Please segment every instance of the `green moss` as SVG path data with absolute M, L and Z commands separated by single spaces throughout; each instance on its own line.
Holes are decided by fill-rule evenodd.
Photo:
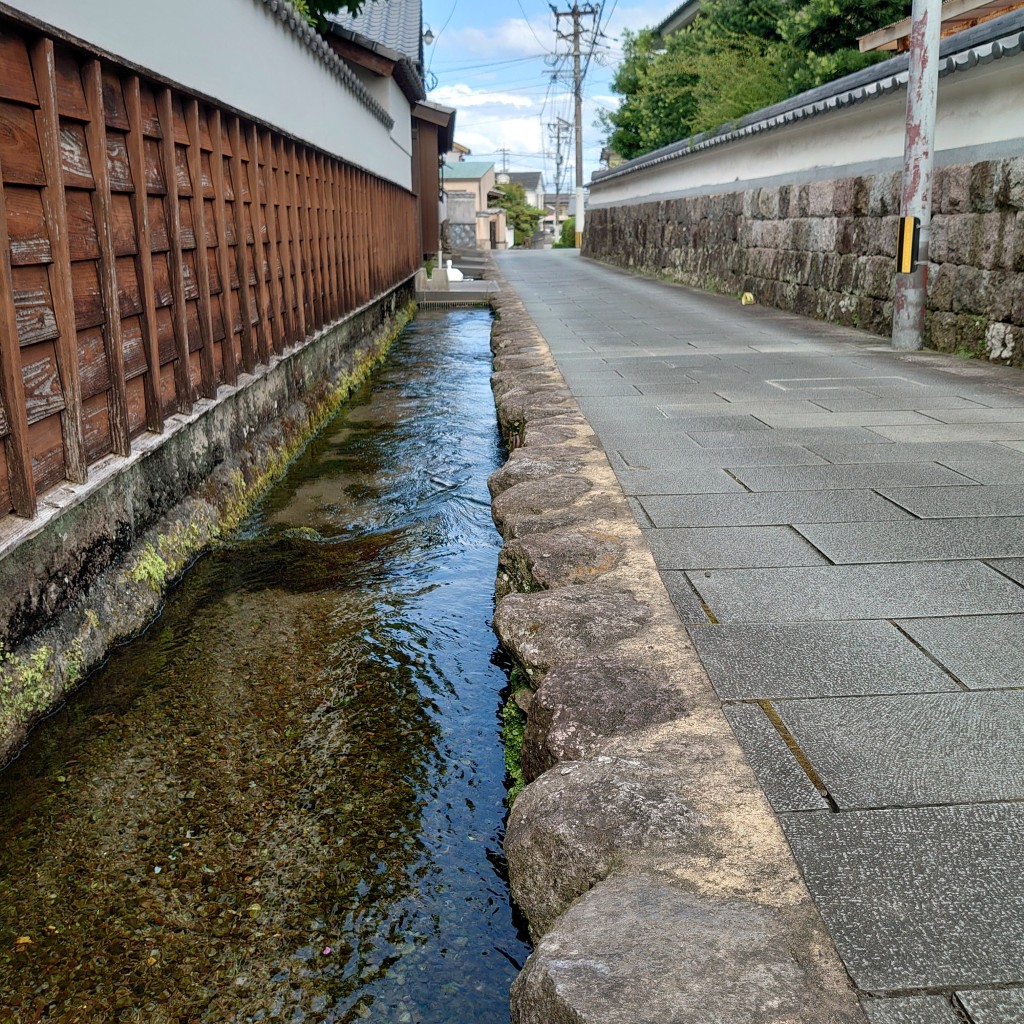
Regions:
M 0 644 L 0 723 L 5 729 L 31 719 L 49 707 L 53 700 L 55 673 L 53 649 L 47 646 L 40 646 L 26 656 L 19 656 L 7 651 Z
M 527 716 L 511 697 L 502 710 L 502 729 L 504 744 L 504 759 L 506 768 L 512 782 L 507 795 L 508 806 L 511 807 L 519 794 L 527 786 L 521 765 L 521 756 Z
M 163 590 L 169 574 L 169 566 L 165 559 L 160 556 L 152 544 L 147 543 L 139 553 L 134 562 L 125 574 L 125 579 L 146 583 L 155 593 L 160 594 Z

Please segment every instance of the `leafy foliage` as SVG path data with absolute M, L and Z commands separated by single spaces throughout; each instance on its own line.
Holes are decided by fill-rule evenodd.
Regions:
M 544 212 L 531 207 L 527 204 L 525 190 L 522 184 L 515 182 L 497 185 L 497 190 L 501 193 L 494 203 L 505 211 L 507 223 L 514 227 L 517 244 L 531 239 Z
M 293 5 L 313 27 L 322 32 L 327 28 L 328 20 L 327 16 L 344 10 L 354 15 L 359 13 L 367 0 L 291 0 Z
M 624 33 L 624 58 L 612 81 L 612 89 L 624 97 L 618 110 L 600 115 L 611 148 L 628 159 L 695 134 L 716 129 L 751 112 L 886 58 L 887 54 L 859 53 L 857 37 L 908 14 L 908 0 L 757 0 L 708 0 L 696 22 L 661 44 L 650 29 Z

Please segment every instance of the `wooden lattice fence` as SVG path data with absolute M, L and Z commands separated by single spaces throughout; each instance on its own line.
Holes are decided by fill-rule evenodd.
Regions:
M 109 455 L 128 455 L 138 434 L 163 431 L 166 417 L 189 412 L 200 397 L 212 398 L 222 386 L 406 279 L 419 264 L 415 196 L 387 181 L 235 114 L 13 24 L 0 23 L 0 411 L 0 514 L 35 515 L 38 494 L 63 480 L 85 482 L 90 465 Z

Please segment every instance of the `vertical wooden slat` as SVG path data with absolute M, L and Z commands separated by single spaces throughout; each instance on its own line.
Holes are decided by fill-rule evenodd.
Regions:
M 161 373 L 156 313 L 155 290 L 149 220 L 148 197 L 145 170 L 145 151 L 143 135 L 139 77 L 133 75 L 127 80 L 126 103 L 129 123 L 128 144 L 129 165 L 134 191 L 130 197 L 137 244 L 136 266 L 138 279 L 141 283 L 143 304 L 142 327 L 147 367 L 144 383 L 144 392 L 147 429 L 160 434 L 164 428 L 160 396 L 160 377 Z
M 253 259 L 256 281 L 257 315 L 257 345 L 260 362 L 269 364 L 271 347 L 268 338 L 269 304 L 265 266 L 272 263 L 272 257 L 267 259 L 263 240 L 266 233 L 263 209 L 260 198 L 259 152 L 255 124 L 246 131 L 249 160 L 247 166 L 247 176 L 251 198 L 250 217 L 254 238 Z
M 331 159 L 329 169 L 329 180 L 331 191 L 331 200 L 334 231 L 334 262 L 336 278 L 336 292 L 337 314 L 340 318 L 347 312 L 347 303 L 344 280 L 344 235 L 342 223 L 342 212 L 340 188 L 340 166 L 337 160 Z
M 330 271 L 328 252 L 329 232 L 328 210 L 325 190 L 323 161 L 320 154 L 314 153 L 313 164 L 315 175 L 315 184 L 319 249 L 319 260 L 321 283 L 323 294 L 323 319 L 325 323 L 333 319 L 333 283 Z
M 33 74 L 40 105 L 35 117 L 46 182 L 41 191 L 42 205 L 50 239 L 51 259 L 48 275 L 58 335 L 55 350 L 65 407 L 61 414 L 66 477 L 79 484 L 87 480 L 87 459 L 83 438 L 82 409 L 68 229 L 60 147 L 60 130 L 56 96 L 56 76 L 52 41 L 44 37 L 35 42 L 31 54 Z
M 305 340 L 308 332 L 305 305 L 305 282 L 303 274 L 304 255 L 302 245 L 302 233 L 300 225 L 299 208 L 298 162 L 297 162 L 294 142 L 289 142 L 288 147 L 288 168 L 290 176 L 289 198 L 291 202 L 290 219 L 292 242 L 292 252 L 294 263 L 297 306 L 299 325 L 299 341 Z
M 234 348 L 233 329 L 234 320 L 231 294 L 230 271 L 226 223 L 223 152 L 221 115 L 219 109 L 214 108 L 210 122 L 210 130 L 213 148 L 211 159 L 215 197 L 215 219 L 218 241 L 217 259 L 221 288 L 220 304 L 225 331 L 225 336 L 222 342 L 222 357 L 226 382 L 233 386 L 237 381 L 237 367 Z
M 84 67 L 84 82 L 89 118 L 86 127 L 87 146 L 94 179 L 92 204 L 100 251 L 99 265 L 102 300 L 105 318 L 105 344 L 111 384 L 109 395 L 109 419 L 113 453 L 125 456 L 131 453 L 123 353 L 123 339 L 112 229 L 112 212 L 102 87 L 102 69 L 99 60 L 88 60 Z
M 319 305 L 319 292 L 316 281 L 313 254 L 315 246 L 310 218 L 308 186 L 308 165 L 304 146 L 297 156 L 296 166 L 299 192 L 300 225 L 303 242 L 303 261 L 305 268 L 304 282 L 308 301 L 308 312 L 311 319 L 310 328 L 312 333 L 322 322 L 322 318 Z
M 7 458 L 11 503 L 18 516 L 34 517 L 37 506 L 28 435 L 28 427 L 19 337 L 17 329 L 14 292 L 10 258 L 10 243 L 7 222 L 6 200 L 3 188 L 0 184 L 0 307 L 0 393 L 8 421 Z M 2 179 L 3 168 L 0 164 L 0 183 Z
M 278 265 L 283 266 L 280 253 L 277 231 L 277 193 L 273 151 L 271 143 L 270 132 L 263 133 L 262 148 L 264 155 L 264 177 L 267 203 L 265 219 L 267 227 L 268 243 L 267 259 L 270 274 L 269 291 L 273 316 L 273 329 L 272 334 L 274 350 L 280 353 L 285 347 L 286 330 L 285 326 L 282 296 L 282 282 L 278 272 Z M 259 146 L 259 134 L 254 124 L 253 128 L 254 150 Z
M 239 285 L 239 305 L 242 327 L 240 335 L 243 366 L 246 371 L 251 373 L 256 364 L 255 349 L 253 342 L 252 311 L 249 290 L 250 269 L 246 239 L 245 215 L 243 193 L 240 119 L 233 116 L 229 130 L 232 150 L 230 171 L 235 200 L 233 206 L 236 247 L 236 269 Z
M 332 184 L 333 172 L 333 164 L 327 157 L 321 157 L 322 191 L 324 196 L 328 262 L 329 292 L 331 299 L 331 319 L 337 318 L 340 313 L 340 303 L 338 279 L 337 249 L 338 245 Z
M 368 302 L 372 298 L 371 255 L 369 233 L 369 219 L 370 215 L 369 202 L 369 190 L 370 180 L 368 175 L 360 170 L 359 175 L 360 185 L 359 189 L 360 201 L 360 242 L 363 260 L 363 303 Z
M 166 187 L 166 201 L 170 256 L 171 291 L 173 304 L 171 310 L 177 357 L 174 367 L 176 402 L 178 411 L 188 413 L 192 407 L 192 389 L 189 367 L 189 350 L 181 232 L 181 220 L 178 194 L 175 133 L 171 89 L 165 88 L 160 90 L 158 97 L 158 116 L 162 136 L 160 149 Z
M 348 188 L 348 167 L 342 162 L 338 169 L 338 184 L 340 208 L 342 271 L 344 312 L 349 313 L 354 309 L 356 304 L 354 300 L 351 271 L 352 261 L 352 242 L 350 220 L 350 202 Z
M 281 320 L 281 329 L 286 341 L 290 343 L 298 339 L 298 320 L 295 314 L 295 289 L 292 279 L 292 260 L 291 251 L 292 229 L 288 213 L 288 189 L 285 184 L 285 153 L 283 147 L 274 143 L 272 135 L 267 131 L 266 141 L 273 164 L 273 173 L 270 178 L 273 189 L 274 202 L 278 208 L 278 255 L 281 262 L 281 285 L 285 302 Z M 285 321 L 286 311 L 288 318 L 287 325 Z
M 217 390 L 214 361 L 211 292 L 208 257 L 205 198 L 203 194 L 201 136 L 198 100 L 192 99 L 186 102 L 185 112 L 189 143 L 187 150 L 187 159 L 193 194 L 193 223 L 196 241 L 195 258 L 197 274 L 199 324 L 202 347 L 200 351 L 200 363 L 202 395 L 207 398 L 215 398 Z

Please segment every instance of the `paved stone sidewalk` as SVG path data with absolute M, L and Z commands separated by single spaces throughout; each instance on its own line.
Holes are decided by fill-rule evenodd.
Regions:
M 1020 1024 L 1024 1011 L 1024 372 L 928 353 L 896 356 L 883 339 L 625 274 L 561 251 L 502 254 L 499 265 L 543 333 L 571 390 L 603 443 L 730 720 L 781 821 L 808 884 L 873 1024 Z

